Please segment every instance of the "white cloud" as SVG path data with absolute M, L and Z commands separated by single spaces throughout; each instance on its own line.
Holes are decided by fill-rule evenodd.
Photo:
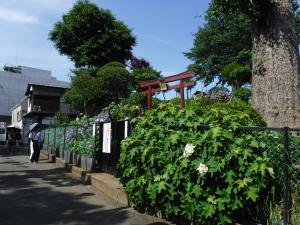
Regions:
M 69 7 L 73 5 L 76 1 L 77 0 L 30 0 L 28 1 L 34 4 L 40 4 L 38 5 L 43 6 L 49 8 L 56 8 L 56 9 Z
M 49 13 L 60 14 L 64 13 L 72 7 L 73 5 L 77 0 L 27 0 L 22 3 L 25 4 L 20 7 L 24 8 L 28 8 L 32 10 L 30 11 L 36 11 L 37 8 L 38 10 L 39 11 L 47 14 Z M 21 0 L 17 0 L 18 2 Z M 20 5 L 19 3 L 18 6 Z
M 0 21 L 12 22 L 19 23 L 30 23 L 34 24 L 39 23 L 39 19 L 35 16 L 29 14 L 25 12 L 14 10 L 6 8 L 0 7 Z

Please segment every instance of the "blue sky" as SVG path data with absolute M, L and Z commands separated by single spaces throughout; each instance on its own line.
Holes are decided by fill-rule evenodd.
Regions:
M 172 75 L 184 71 L 190 62 L 184 57 L 183 52 L 187 51 L 193 46 L 193 35 L 199 26 L 203 24 L 203 18 L 209 4 L 210 0 L 191 0 L 187 1 L 179 0 L 165 0 L 161 1 L 157 0 L 90 0 L 99 6 L 105 8 L 110 9 L 115 16 L 127 24 L 133 31 L 137 38 L 137 44 L 134 48 L 133 54 L 139 57 L 144 57 L 151 63 L 154 68 L 162 72 L 163 75 Z M 60 80 L 69 81 L 69 75 L 70 71 L 73 67 L 73 63 L 65 56 L 59 55 L 58 51 L 53 47 L 53 43 L 48 38 L 48 33 L 52 28 L 54 23 L 61 19 L 63 13 L 66 13 L 76 1 L 72 0 L 10 0 L 8 1 L 0 1 L 0 66 L 7 65 L 22 65 L 51 70 L 53 75 Z

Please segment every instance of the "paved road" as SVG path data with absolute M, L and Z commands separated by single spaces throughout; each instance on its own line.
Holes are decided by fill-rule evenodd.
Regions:
M 39 164 L 28 163 L 28 156 L 26 151 L 20 151 L 14 155 L 8 155 L 3 146 L 0 146 L 0 224 L 5 225 L 103 225 L 167 225 L 158 219 L 144 214 L 140 214 L 132 209 L 123 206 L 112 200 L 102 193 L 90 186 L 84 185 L 64 172 L 61 168 L 57 168 L 54 164 L 48 163 L 46 159 L 41 157 Z

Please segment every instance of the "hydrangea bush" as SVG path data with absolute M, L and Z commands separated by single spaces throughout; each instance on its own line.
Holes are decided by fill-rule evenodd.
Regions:
M 219 104 L 216 108 L 191 108 L 183 110 L 170 104 L 164 104 L 135 121 L 135 128 L 132 135 L 123 141 L 119 165 L 122 183 L 128 195 L 130 205 L 143 211 L 161 214 L 167 218 L 181 218 L 193 224 L 231 224 L 242 218 L 256 219 L 258 215 L 262 215 L 268 200 L 267 191 L 272 185 L 274 173 L 267 157 L 261 151 L 259 144 L 255 138 L 248 134 L 236 135 L 237 128 L 241 126 L 251 126 L 260 125 L 248 114 L 228 105 L 222 108 Z
M 83 156 L 91 157 L 95 157 L 97 154 L 97 147 L 96 149 L 97 141 L 97 135 L 93 137 L 93 123 L 95 123 L 95 119 L 91 118 L 90 119 L 85 116 L 80 117 L 82 118 L 78 118 L 70 123 L 73 127 L 73 131 L 75 126 L 76 128 L 77 126 L 77 139 L 74 139 L 71 147 L 71 151 L 77 153 L 78 153 Z M 76 135 L 76 130 L 75 132 L 75 137 Z

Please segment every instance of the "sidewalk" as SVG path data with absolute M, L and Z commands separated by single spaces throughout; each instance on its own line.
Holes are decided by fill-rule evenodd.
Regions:
M 24 152 L 20 152 L 16 155 L 11 156 L 4 152 L 5 147 L 0 146 L 0 215 L 1 225 L 86 225 L 149 225 L 166 225 L 166 223 L 157 218 L 147 215 L 139 213 L 114 201 L 92 187 L 88 185 L 84 185 L 79 181 L 66 174 L 62 168 L 58 168 L 55 164 L 50 164 L 42 154 L 39 164 L 34 164 L 28 163 L 28 156 Z

